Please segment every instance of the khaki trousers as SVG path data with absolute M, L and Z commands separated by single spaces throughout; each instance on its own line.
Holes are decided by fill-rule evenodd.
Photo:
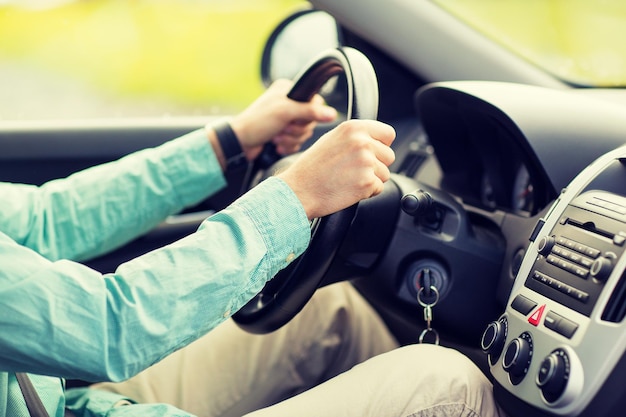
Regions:
M 285 326 L 267 335 L 254 335 L 241 330 L 232 320 L 226 321 L 205 336 L 123 383 L 100 383 L 92 387 L 120 393 L 142 403 L 167 403 L 202 417 L 233 416 L 241 417 L 245 413 L 273 404 L 311 388 L 369 358 L 397 347 L 397 343 L 378 316 L 350 284 L 342 283 L 321 288 L 298 315 Z
M 380 318 L 351 285 L 344 282 L 320 289 L 300 313 L 284 327 L 268 335 L 254 335 L 241 330 L 233 321 L 227 321 L 205 336 L 125 382 L 95 384 L 94 388 L 109 390 L 128 396 L 141 403 L 167 403 L 202 417 L 240 416 L 252 412 L 249 417 L 276 416 L 353 416 L 357 417 L 370 416 L 502 416 L 492 397 L 491 386 L 480 370 L 468 359 L 454 350 L 428 345 L 411 346 L 400 348 Z
M 457 351 L 439 346 L 425 344 L 407 346 L 379 355 L 312 389 L 276 405 L 250 414 L 245 417 L 307 417 L 311 416 L 356 417 L 504 417 L 505 415 L 495 402 L 491 385 L 482 372 L 466 357 Z

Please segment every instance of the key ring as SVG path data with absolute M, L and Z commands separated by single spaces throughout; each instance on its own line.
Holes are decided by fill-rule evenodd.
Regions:
M 421 333 L 419 337 L 419 342 L 420 344 L 424 343 L 424 340 L 426 336 L 431 332 L 434 338 L 433 344 L 438 345 L 440 341 L 438 332 L 435 329 L 431 328 L 425 328 Z
M 434 302 L 430 303 L 426 303 L 421 299 L 421 295 L 424 291 L 424 287 L 421 287 L 417 295 L 417 300 L 421 307 L 432 307 L 437 304 L 437 303 L 439 299 L 439 292 L 435 286 L 431 285 L 429 288 L 435 294 L 435 298 Z
M 424 319 L 426 322 L 426 327 L 421 333 L 419 337 L 419 343 L 422 344 L 426 336 L 431 333 L 434 338 L 433 344 L 439 345 L 440 340 L 438 332 L 432 328 L 431 324 L 432 320 L 432 307 L 436 305 L 439 299 L 439 292 L 435 286 L 431 285 L 429 288 L 435 295 L 435 300 L 431 303 L 427 303 L 422 300 L 421 296 L 424 291 L 424 287 L 420 288 L 417 295 L 417 300 L 420 305 L 424 308 Z

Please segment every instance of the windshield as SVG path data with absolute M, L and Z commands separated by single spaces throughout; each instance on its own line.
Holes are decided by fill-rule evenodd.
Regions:
M 626 4 L 625 0 L 433 0 L 438 4 L 479 31 L 521 56 L 567 82 L 580 86 L 617 87 L 626 86 Z
M 264 44 L 272 30 L 283 18 L 305 3 L 301 0 L 201 0 L 191 1 L 169 0 L 139 0 L 129 1 L 107 0 L 0 0 L 0 120 L 65 119 L 128 117 L 198 116 L 232 113 L 241 109 L 259 95 L 264 89 L 260 79 L 260 61 Z

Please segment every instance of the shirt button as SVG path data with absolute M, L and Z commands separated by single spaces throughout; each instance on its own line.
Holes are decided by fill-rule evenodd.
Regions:
M 286 258 L 286 262 L 289 263 L 290 263 L 295 259 L 295 255 L 294 253 L 290 253 Z
M 228 318 L 230 316 L 231 312 L 230 308 L 229 310 L 227 310 L 223 313 L 223 317 L 226 318 Z

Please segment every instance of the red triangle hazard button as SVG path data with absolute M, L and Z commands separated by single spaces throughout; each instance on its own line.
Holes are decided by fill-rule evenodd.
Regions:
M 546 305 L 544 304 L 537 308 L 529 318 L 528 317 L 528 322 L 534 326 L 538 326 L 540 322 L 544 312 Z

